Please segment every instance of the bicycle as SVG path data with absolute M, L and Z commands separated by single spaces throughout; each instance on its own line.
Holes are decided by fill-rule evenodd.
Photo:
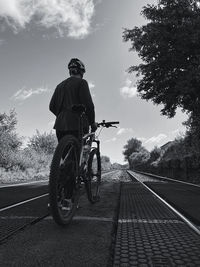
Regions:
M 100 193 L 99 188 L 101 181 L 101 169 L 100 146 L 100 142 L 94 131 L 87 134 L 83 134 L 83 119 L 85 112 L 85 107 L 82 105 L 74 105 L 72 108 L 73 112 L 79 113 L 79 136 L 77 138 L 72 135 L 65 135 L 60 141 L 57 146 L 51 163 L 49 179 L 49 200 L 51 213 L 55 222 L 60 225 L 66 225 L 70 223 L 77 209 L 79 201 L 80 193 L 83 183 L 85 187 L 88 199 L 92 203 L 97 203 L 100 199 Z M 105 128 L 116 127 L 115 124 L 119 124 L 119 122 L 106 122 L 104 120 L 100 123 L 98 123 L 98 127 L 107 127 Z M 92 145 L 96 142 L 96 146 Z

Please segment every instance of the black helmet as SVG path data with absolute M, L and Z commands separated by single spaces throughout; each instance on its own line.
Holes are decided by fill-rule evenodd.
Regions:
M 71 70 L 76 70 L 81 73 L 83 73 L 81 74 L 85 73 L 85 67 L 83 63 L 83 62 L 76 58 L 72 58 L 69 63 L 68 65 L 68 69 Z

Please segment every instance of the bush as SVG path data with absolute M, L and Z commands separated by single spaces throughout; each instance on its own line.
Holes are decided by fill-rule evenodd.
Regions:
M 9 115 L 5 114 L 6 113 L 0 114 L 0 145 L 1 149 L 0 154 L 0 167 L 4 167 L 6 169 L 12 168 L 15 164 L 18 156 L 19 150 L 22 144 L 21 138 L 16 134 L 16 132 L 15 127 L 17 122 L 15 110 L 11 110 Z
M 161 149 L 157 147 L 153 147 L 155 148 L 150 152 L 150 160 L 149 158 L 150 163 L 156 162 L 160 157 L 161 155 Z
M 136 168 L 140 167 L 139 168 L 143 166 L 148 162 L 150 158 L 150 154 L 147 150 L 143 148 L 143 149 L 140 150 L 140 151 L 132 153 L 130 157 L 131 167 L 132 168 Z
M 101 156 L 101 168 L 103 171 L 110 170 L 111 169 L 111 165 L 110 158 L 106 156 Z
M 53 154 L 57 145 L 57 140 L 55 134 L 51 133 L 53 132 L 48 133 L 44 132 L 42 135 L 38 130 L 36 130 L 36 134 L 34 135 L 29 139 L 28 146 L 30 149 L 34 150 L 39 153 L 43 153 L 42 152 L 46 154 Z

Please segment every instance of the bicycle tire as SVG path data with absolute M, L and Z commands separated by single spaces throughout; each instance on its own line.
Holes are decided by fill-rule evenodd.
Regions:
M 87 179 L 85 184 L 86 186 L 86 188 L 88 199 L 91 203 L 95 203 L 99 201 L 100 199 L 100 192 L 101 174 L 101 161 L 99 149 L 95 148 L 93 149 L 92 149 L 89 155 L 88 164 Z
M 49 196 L 50 210 L 53 218 L 55 222 L 59 225 L 66 225 L 70 223 L 76 211 L 80 194 L 80 183 L 78 175 L 78 150 L 79 144 L 78 146 L 78 141 L 74 136 L 70 135 L 66 135 L 61 139 L 56 148 L 52 161 L 50 169 L 49 182 Z M 68 182 L 69 185 L 69 179 L 71 183 L 74 183 L 74 185 L 72 197 L 73 201 L 70 207 L 70 211 L 64 211 L 63 204 L 63 198 L 65 198 L 65 192 L 69 189 L 65 187 Z M 67 164 L 70 162 L 72 168 L 74 172 L 73 175 L 74 182 L 70 180 L 70 176 L 67 176 L 67 173 L 65 173 L 65 168 L 67 169 L 70 165 Z M 70 156 L 71 161 L 68 160 Z M 71 173 L 69 169 L 68 174 Z M 63 161 L 64 155 L 65 157 Z

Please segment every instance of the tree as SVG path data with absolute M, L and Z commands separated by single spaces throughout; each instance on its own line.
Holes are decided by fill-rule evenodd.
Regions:
M 124 146 L 124 150 L 123 153 L 125 157 L 125 160 L 128 161 L 128 162 L 130 166 L 130 158 L 131 154 L 135 152 L 139 152 L 141 150 L 142 146 L 142 142 L 136 138 L 131 138 L 131 139 L 126 142 L 128 143 Z
M 160 113 L 169 117 L 173 117 L 178 106 L 191 115 L 192 125 L 199 126 L 196 128 L 200 129 L 200 120 L 198 120 L 200 116 L 200 45 L 200 1 L 196 0 L 160 0 L 157 5 L 148 5 L 143 7 L 142 14 L 149 22 L 141 27 L 135 27 L 132 29 L 125 29 L 123 35 L 124 41 L 131 41 L 132 45 L 130 50 L 138 52 L 139 56 L 143 61 L 140 65 L 130 67 L 129 72 L 135 72 L 139 78 L 137 85 L 140 96 L 144 99 L 151 100 L 156 104 L 163 104 L 164 106 Z
M 106 162 L 109 163 L 110 163 L 110 158 L 107 156 L 101 156 L 101 160 Z
M 154 162 L 154 161 L 158 160 L 159 156 L 160 158 L 161 153 L 161 149 L 155 146 L 154 148 L 150 153 L 150 162 Z
M 130 163 L 130 168 L 135 168 L 139 167 L 143 166 L 142 167 L 147 163 L 150 158 L 150 153 L 146 149 L 142 147 L 142 149 L 141 150 L 137 152 L 133 152 L 130 156 L 130 160 L 129 158 L 131 165 Z
M 36 129 L 36 134 L 32 136 L 29 140 L 28 145 L 28 147 L 34 150 L 39 153 L 43 152 L 47 154 L 53 154 L 55 150 L 57 143 L 56 136 L 52 132 L 48 133 L 46 133 L 46 132 L 42 134 L 37 130 Z
M 11 110 L 9 114 L 4 113 L 0 113 L 0 166 L 5 168 L 7 169 L 12 168 L 15 164 L 18 151 L 22 144 L 21 139 L 17 134 L 16 131 L 16 127 L 17 121 L 15 109 Z
M 10 113 L 8 116 L 5 112 L 0 114 L 0 131 L 3 132 L 7 132 L 11 133 L 11 132 L 15 131 L 15 129 L 17 122 L 16 113 L 14 109 L 13 109 L 9 111 L 11 112 Z
M 101 166 L 102 170 L 110 170 L 111 169 L 111 165 L 110 158 L 107 156 L 102 155 L 101 158 Z M 95 161 L 95 166 L 97 164 Z

